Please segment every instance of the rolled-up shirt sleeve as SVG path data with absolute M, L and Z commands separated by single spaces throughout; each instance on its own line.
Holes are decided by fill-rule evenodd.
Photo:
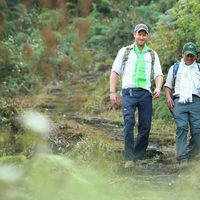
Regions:
M 174 88 L 173 83 L 174 79 L 173 81 L 173 66 L 171 66 L 168 72 L 168 73 L 165 84 L 164 83 L 164 87 L 170 87 L 168 88 L 173 89 Z
M 119 50 L 117 55 L 113 63 L 112 67 L 112 71 L 113 71 L 120 75 L 122 74 L 122 64 L 123 58 L 125 51 L 126 48 L 124 47 Z
M 157 53 L 154 51 L 155 56 L 154 69 L 153 68 L 154 75 L 154 79 L 158 76 L 163 76 L 162 70 L 159 58 Z

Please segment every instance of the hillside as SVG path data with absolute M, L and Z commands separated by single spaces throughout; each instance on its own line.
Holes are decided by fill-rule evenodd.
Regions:
M 191 169 L 185 172 L 179 170 L 175 157 L 175 125 L 171 114 L 165 104 L 164 91 L 159 99 L 153 102 L 153 120 L 147 159 L 137 163 L 135 168 L 127 171 L 123 169 L 123 121 L 120 107 L 112 107 L 109 98 L 109 79 L 112 63 L 119 49 L 134 42 L 131 33 L 135 25 L 142 22 L 148 25 L 150 30 L 149 46 L 158 52 L 165 77 L 171 64 L 180 59 L 182 45 L 187 41 L 193 41 L 200 47 L 199 20 L 200 5 L 198 0 L 147 0 L 143 1 L 117 0 L 69 0 L 33 0 L 29 1 L 17 0 L 2 0 L 0 4 L 0 77 L 1 84 L 0 113 L 1 130 L 0 135 L 0 195 L 4 200 L 28 199 L 32 200 L 61 199 L 174 199 L 198 199 L 199 178 L 198 160 L 193 163 Z

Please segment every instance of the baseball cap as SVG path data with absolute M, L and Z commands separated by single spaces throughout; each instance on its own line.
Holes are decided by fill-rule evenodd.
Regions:
M 138 32 L 142 30 L 147 31 L 145 32 L 149 33 L 148 30 L 148 29 L 147 25 L 143 24 L 137 24 L 134 29 L 134 32 Z
M 191 42 L 189 42 L 184 45 L 182 50 L 185 55 L 187 55 L 191 54 L 195 56 L 197 55 L 197 48 L 195 44 Z

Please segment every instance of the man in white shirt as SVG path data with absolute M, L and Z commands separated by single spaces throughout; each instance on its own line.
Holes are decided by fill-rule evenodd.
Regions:
M 176 66 L 172 65 L 169 70 L 165 85 L 166 101 L 167 106 L 173 113 L 174 118 L 176 123 L 176 143 L 177 159 L 180 164 L 180 167 L 184 167 L 188 165 L 188 159 L 192 157 L 197 154 L 200 150 L 200 88 L 200 65 L 196 62 L 197 54 L 197 48 L 195 44 L 191 42 L 187 42 L 183 47 L 182 52 L 182 58 L 180 63 Z M 190 139 L 188 146 L 187 141 L 188 128 L 190 128 Z
M 152 98 L 151 83 L 152 71 L 155 82 L 156 87 L 153 92 L 153 98 L 159 98 L 163 80 L 163 76 L 159 58 L 156 52 L 150 49 L 146 44 L 148 39 L 149 33 L 148 27 L 144 24 L 139 24 L 135 26 L 133 32 L 133 36 L 135 41 L 129 48 L 129 52 L 126 59 L 124 64 L 124 56 L 126 51 L 126 47 L 121 48 L 118 53 L 113 63 L 110 78 L 110 99 L 113 105 L 119 104 L 119 98 L 117 94 L 117 85 L 120 75 L 122 78 L 122 105 L 124 121 L 124 135 L 125 157 L 125 168 L 132 167 L 134 166 L 134 161 L 144 158 L 148 144 L 149 132 L 150 132 L 152 115 Z M 138 133 L 136 141 L 134 141 L 134 134 L 133 132 L 135 124 L 135 112 L 138 108 Z

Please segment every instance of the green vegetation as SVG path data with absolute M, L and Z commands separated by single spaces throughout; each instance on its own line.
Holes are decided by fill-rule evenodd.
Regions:
M 154 108 L 154 116 L 150 138 L 150 142 L 161 147 L 165 157 L 157 156 L 146 161 L 139 163 L 133 171 L 126 171 L 122 169 L 123 160 L 122 125 L 121 107 L 115 108 L 111 106 L 109 99 L 109 76 L 113 60 L 121 47 L 133 43 L 131 32 L 135 24 L 143 22 L 150 27 L 150 35 L 149 46 L 158 52 L 165 76 L 170 65 L 180 58 L 182 45 L 190 40 L 200 46 L 199 19 L 200 5 L 198 0 L 140 0 L 134 1 L 126 0 L 122 1 L 116 0 L 72 0 L 46 1 L 1 0 L 0 5 L 0 81 L 1 85 L 0 112 L 0 195 L 4 199 L 12 200 L 17 199 L 56 199 L 130 199 L 134 197 L 139 200 L 142 194 L 145 199 L 198 199 L 198 168 L 192 168 L 196 174 L 189 171 L 183 176 L 187 181 L 187 189 L 183 191 L 182 176 L 178 178 L 176 176 L 179 172 L 176 165 L 174 152 L 175 128 L 171 114 L 165 105 L 165 97 L 163 91 L 160 99 L 153 102 Z M 52 130 L 42 135 L 36 135 L 34 131 L 20 125 L 18 118 L 23 111 L 29 109 L 40 112 L 48 116 L 54 123 Z M 149 163 L 153 165 L 152 170 L 144 169 Z M 33 123 L 38 128 L 41 124 L 37 121 Z M 5 169 L 8 176 L 3 176 Z M 193 165 L 199 165 L 196 160 Z M 39 190 L 44 187 L 44 191 Z

